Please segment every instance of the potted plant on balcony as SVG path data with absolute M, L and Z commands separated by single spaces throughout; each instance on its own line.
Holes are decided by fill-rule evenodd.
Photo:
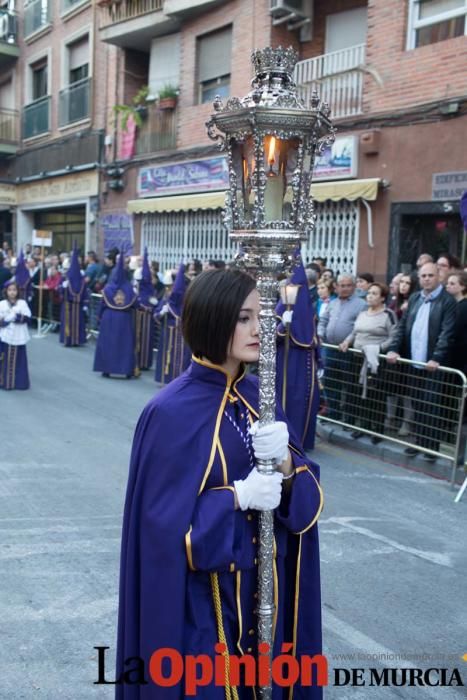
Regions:
M 131 115 L 137 127 L 141 128 L 148 114 L 148 104 L 149 88 L 147 85 L 143 85 L 132 99 L 130 104 L 118 104 L 114 106 L 114 112 L 121 117 L 120 122 L 121 128 L 125 131 L 127 130 L 128 120 Z
M 179 92 L 178 87 L 171 84 L 166 84 L 159 90 L 158 97 L 158 108 L 162 110 L 171 110 L 175 109 L 177 103 L 178 97 Z

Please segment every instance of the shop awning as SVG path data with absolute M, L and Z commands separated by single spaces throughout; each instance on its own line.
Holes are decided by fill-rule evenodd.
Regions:
M 128 212 L 137 214 L 161 212 L 171 212 L 204 209 L 210 209 L 223 208 L 225 201 L 225 191 L 195 194 L 181 195 L 176 195 L 133 200 L 128 201 L 127 208 Z
M 327 200 L 338 201 L 344 199 L 350 201 L 354 201 L 358 199 L 363 199 L 369 201 L 373 201 L 377 199 L 379 178 L 373 178 L 371 179 L 347 180 L 339 181 L 315 183 L 311 185 L 311 193 L 316 202 L 323 202 Z
M 176 195 L 161 197 L 144 198 L 128 201 L 127 209 L 129 213 L 141 214 L 146 213 L 186 211 L 190 210 L 223 208 L 225 200 L 225 191 L 194 194 Z M 377 199 L 379 178 L 371 179 L 349 180 L 315 183 L 311 185 L 311 193 L 316 202 L 323 202 L 327 200 L 338 201 L 343 200 L 354 201 L 358 199 L 373 201 Z M 291 192 L 287 192 L 285 201 L 291 201 Z

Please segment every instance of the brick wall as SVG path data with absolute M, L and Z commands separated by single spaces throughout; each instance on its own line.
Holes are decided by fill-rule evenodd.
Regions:
M 404 0 L 368 0 L 368 23 L 367 66 L 383 81 L 381 86 L 371 75 L 366 78 L 364 96 L 364 112 L 378 113 L 467 94 L 467 42 L 465 36 L 406 51 L 408 2 Z

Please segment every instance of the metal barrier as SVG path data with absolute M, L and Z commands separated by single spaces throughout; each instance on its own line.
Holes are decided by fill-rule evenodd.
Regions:
M 325 369 L 323 377 L 325 405 L 319 420 L 340 425 L 374 437 L 378 442 L 381 438 L 414 449 L 412 456 L 416 455 L 415 449 L 434 458 L 443 457 L 452 463 L 451 484 L 454 484 L 457 466 L 465 464 L 465 437 L 462 430 L 464 406 L 467 395 L 467 379 L 461 371 L 446 367 L 440 367 L 434 371 L 426 370 L 426 363 L 417 363 L 401 358 L 394 364 L 387 362 L 386 355 L 378 354 L 379 366 L 376 374 L 365 371 L 363 352 L 351 348 L 344 353 L 335 345 L 323 344 Z
M 40 303 L 40 287 L 37 285 L 33 285 L 33 295 L 30 304 L 32 318 L 37 322 L 41 321 L 40 326 L 40 333 L 44 335 L 51 331 L 55 332 L 59 329 L 61 321 L 61 300 L 59 292 L 55 290 L 42 287 L 42 299 Z
M 99 312 L 102 299 L 102 294 L 92 292 L 90 296 L 90 301 L 88 307 L 87 332 L 87 339 L 93 338 L 97 338 L 99 333 L 98 329 L 99 321 Z

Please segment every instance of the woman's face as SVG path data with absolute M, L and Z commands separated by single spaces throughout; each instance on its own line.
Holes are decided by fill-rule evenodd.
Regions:
M 9 302 L 13 304 L 16 300 L 18 296 L 18 291 L 16 285 L 11 285 L 7 287 L 7 298 Z
M 363 278 L 358 277 L 356 283 L 356 287 L 361 290 L 364 291 L 368 290 L 369 288 L 370 283 L 366 280 Z
M 448 259 L 444 257 L 439 257 L 436 263 L 438 269 L 440 280 L 442 281 L 446 280 L 447 277 L 449 273 L 450 267 L 449 261 Z
M 460 283 L 459 279 L 457 275 L 450 275 L 447 281 L 446 287 L 446 291 L 455 296 L 464 292 L 464 289 Z
M 324 300 L 328 298 L 329 298 L 330 294 L 328 287 L 324 284 L 319 284 L 317 288 L 318 295 L 320 299 Z
M 403 276 L 405 277 L 402 277 L 399 283 L 399 291 L 401 295 L 406 296 L 409 294 L 411 285 L 411 281 L 410 277 Z
M 383 302 L 383 299 L 380 288 L 375 286 L 370 286 L 366 297 L 366 301 L 369 307 L 372 308 L 380 306 Z
M 258 361 L 259 357 L 259 315 L 260 309 L 258 292 L 255 288 L 246 298 L 239 313 L 238 319 L 228 352 L 227 357 L 227 361 L 251 363 Z

